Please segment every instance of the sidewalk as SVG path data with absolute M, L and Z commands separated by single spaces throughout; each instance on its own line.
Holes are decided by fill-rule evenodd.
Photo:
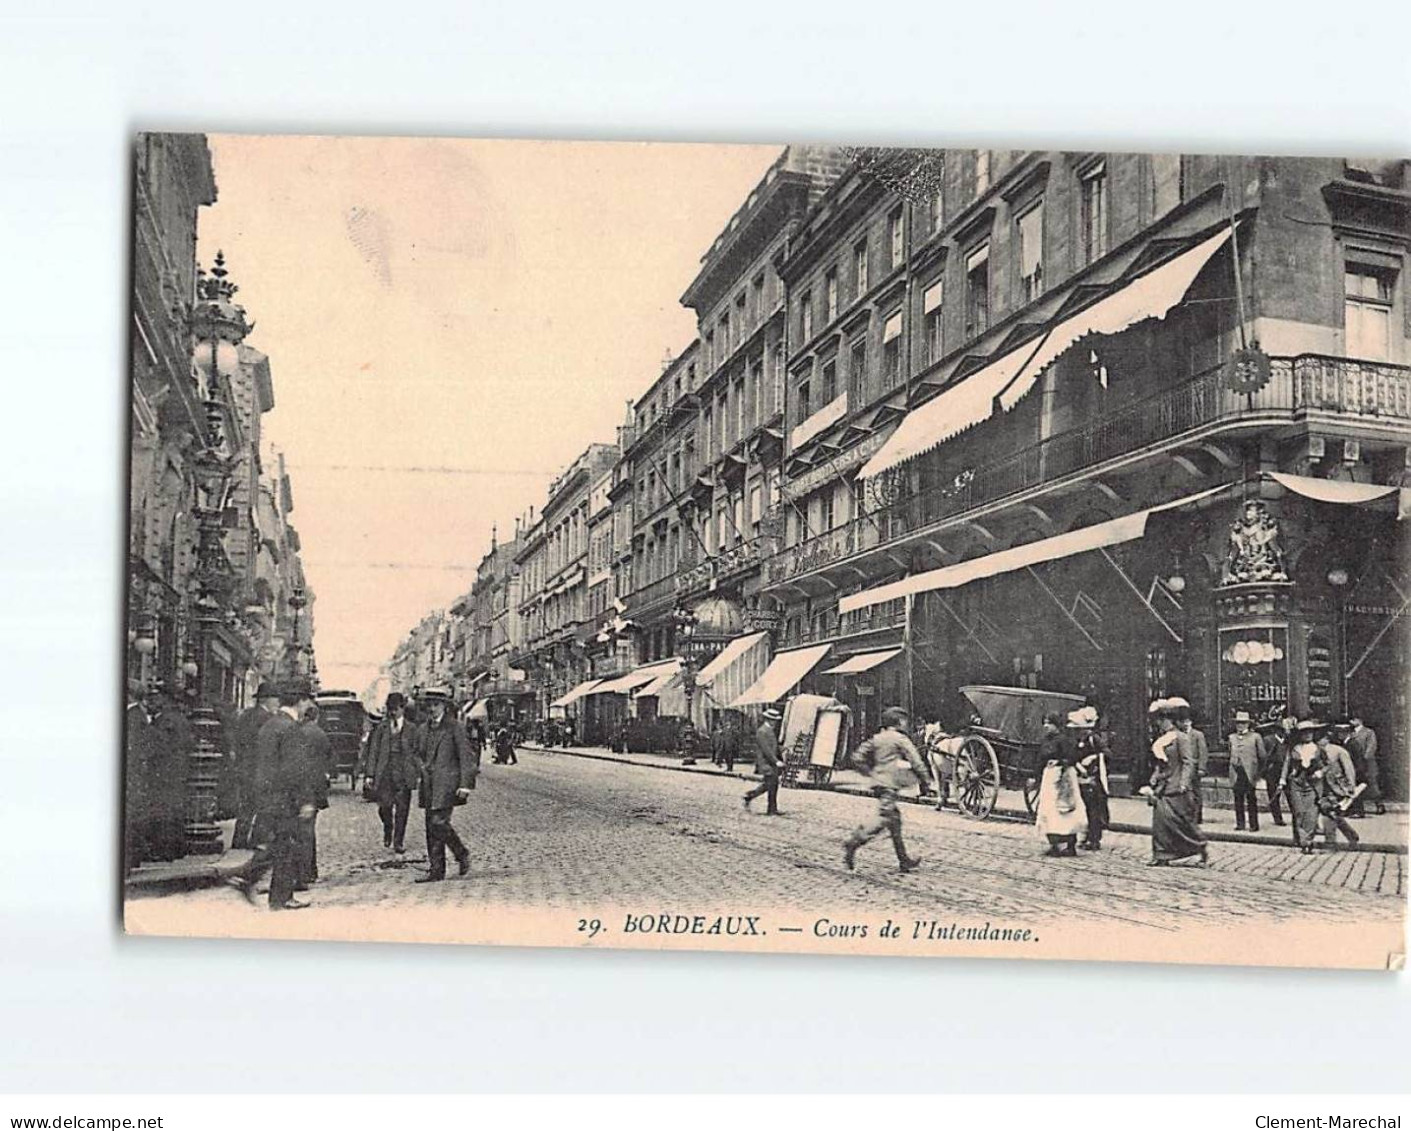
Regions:
M 194 855 L 167 862 L 153 862 L 140 865 L 124 878 L 124 891 L 132 892 L 174 885 L 220 882 L 241 875 L 253 858 L 253 851 L 248 849 L 231 849 L 227 847 L 220 854 Z M 222 844 L 228 846 L 233 832 L 233 821 L 221 822 Z
M 752 759 L 739 761 L 733 774 L 711 764 L 708 756 L 698 759 L 695 765 L 683 765 L 681 755 L 650 753 L 618 753 L 606 747 L 545 747 L 525 742 L 521 748 L 549 754 L 607 761 L 636 766 L 750 781 L 757 780 Z M 1233 810 L 1206 803 L 1202 830 L 1210 841 L 1293 847 L 1291 826 L 1276 827 L 1265 810 L 1265 797 L 1261 794 L 1260 831 L 1236 831 Z M 1381 816 L 1371 816 L 1350 822 L 1361 836 L 1361 850 L 1403 855 L 1408 853 L 1408 813 L 1405 805 L 1397 804 Z M 1151 835 L 1150 806 L 1141 798 L 1110 797 L 1111 831 L 1144 835 Z M 864 776 L 850 770 L 835 770 L 825 790 L 860 796 L 872 796 Z M 1002 789 L 992 818 L 1029 821 L 1021 793 Z M 932 806 L 935 802 L 913 795 L 900 798 L 905 803 Z M 943 811 L 957 813 L 952 806 Z

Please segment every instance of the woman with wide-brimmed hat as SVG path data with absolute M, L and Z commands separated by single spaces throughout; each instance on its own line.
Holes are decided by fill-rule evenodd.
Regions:
M 1306 855 L 1313 852 L 1320 816 L 1319 803 L 1322 792 L 1321 781 L 1326 765 L 1326 760 L 1317 746 L 1317 736 L 1323 729 L 1323 723 L 1313 719 L 1302 719 L 1294 726 L 1292 745 L 1280 779 L 1281 790 L 1286 788 L 1291 810 L 1293 839 Z
M 1151 748 L 1156 762 L 1150 786 L 1142 788 L 1152 806 L 1152 856 L 1149 865 L 1164 866 L 1176 862 L 1197 861 L 1201 867 L 1208 861 L 1206 843 L 1197 823 L 1193 782 L 1198 767 L 1177 727 L 1176 717 L 1184 708 L 1184 700 L 1156 700 L 1149 710 L 1156 718 L 1160 733 Z

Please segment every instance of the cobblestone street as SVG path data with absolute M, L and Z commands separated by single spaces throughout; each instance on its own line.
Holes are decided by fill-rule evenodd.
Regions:
M 826 792 L 783 790 L 779 818 L 741 808 L 741 780 L 629 766 L 554 752 L 521 751 L 519 766 L 486 766 L 468 807 L 457 810 L 456 822 L 472 853 L 473 875 L 427 886 L 412 883 L 425 859 L 418 810 L 413 812 L 404 864 L 383 848 L 375 809 L 339 787 L 319 822 L 320 881 L 307 896 L 317 909 L 414 910 L 436 906 L 581 911 L 601 905 L 637 907 L 648 913 L 727 906 L 799 912 L 799 925 L 812 931 L 811 909 L 844 907 L 906 921 L 937 916 L 1032 923 L 1064 921 L 1171 932 L 1197 926 L 1228 928 L 1256 921 L 1307 924 L 1395 923 L 1403 913 L 1404 857 L 1380 853 L 1322 853 L 1308 858 L 1287 848 L 1240 844 L 1213 844 L 1210 869 L 1144 868 L 1148 844 L 1138 835 L 1111 834 L 1102 851 L 1072 860 L 1047 860 L 1031 826 L 997 820 L 979 824 L 914 805 L 903 808 L 908 846 L 925 859 L 919 873 L 900 875 L 885 836 L 861 850 L 855 874 L 843 867 L 839 843 L 848 830 L 874 812 L 868 799 Z M 263 907 L 248 908 L 230 888 L 207 888 L 151 897 L 174 911 L 219 905 L 223 915 L 268 916 Z M 312 911 L 279 917 L 295 923 L 318 917 Z

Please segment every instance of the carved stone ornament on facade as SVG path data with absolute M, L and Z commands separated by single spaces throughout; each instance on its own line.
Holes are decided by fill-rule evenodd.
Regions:
M 1278 524 L 1263 501 L 1252 499 L 1243 504 L 1242 515 L 1231 524 L 1226 558 L 1223 564 L 1221 586 L 1257 582 L 1288 582 Z

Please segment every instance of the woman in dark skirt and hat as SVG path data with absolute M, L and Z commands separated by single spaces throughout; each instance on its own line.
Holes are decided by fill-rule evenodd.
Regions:
M 1316 738 L 1323 725 L 1319 722 L 1305 719 L 1297 724 L 1294 733 L 1294 741 L 1281 775 L 1280 784 L 1281 793 L 1285 788 L 1290 802 L 1294 843 L 1306 854 L 1312 854 L 1320 818 L 1319 802 L 1322 793 L 1321 780 L 1327 762 L 1316 744 Z
M 1151 866 L 1165 866 L 1177 861 L 1198 860 L 1201 867 L 1208 863 L 1206 843 L 1196 822 L 1196 806 L 1193 783 L 1196 766 L 1176 727 L 1174 716 L 1184 705 L 1184 700 L 1158 700 L 1151 708 L 1157 717 L 1160 733 L 1152 747 L 1155 764 L 1151 785 L 1143 789 L 1153 807 Z

